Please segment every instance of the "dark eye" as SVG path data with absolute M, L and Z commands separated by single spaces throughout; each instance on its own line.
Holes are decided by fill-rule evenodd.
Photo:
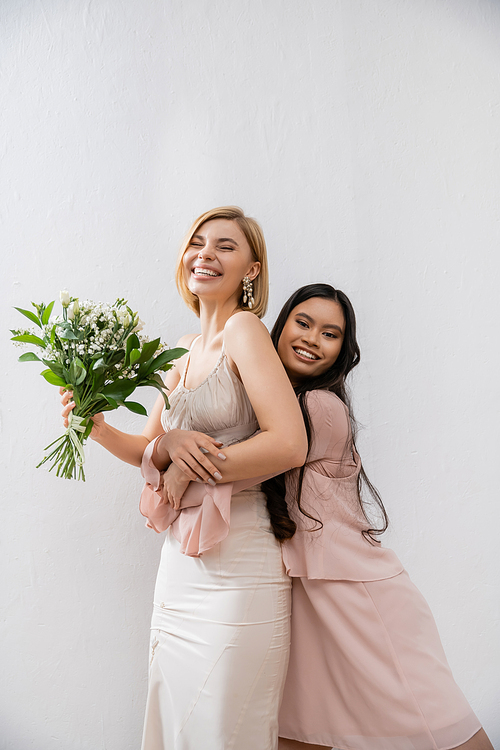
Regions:
M 297 319 L 296 321 L 299 326 L 306 328 L 308 327 L 307 323 L 303 320 Z

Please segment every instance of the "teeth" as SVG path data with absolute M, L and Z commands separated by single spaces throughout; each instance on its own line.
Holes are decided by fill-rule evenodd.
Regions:
M 216 272 L 208 269 L 196 267 L 193 270 L 193 271 L 195 275 L 203 275 L 215 277 L 221 275 Z
M 308 358 L 312 360 L 316 360 L 320 358 L 302 349 L 298 348 L 294 348 L 297 354 Z

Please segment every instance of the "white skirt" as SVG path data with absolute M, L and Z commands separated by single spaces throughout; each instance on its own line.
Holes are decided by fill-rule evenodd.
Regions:
M 230 533 L 224 541 L 198 558 L 187 557 L 179 552 L 179 544 L 169 529 L 162 551 L 155 592 L 152 622 L 149 682 L 142 750 L 276 750 L 278 739 L 278 715 L 287 667 L 290 641 L 290 580 L 284 571 L 279 544 L 272 533 L 263 493 L 253 488 L 232 497 Z

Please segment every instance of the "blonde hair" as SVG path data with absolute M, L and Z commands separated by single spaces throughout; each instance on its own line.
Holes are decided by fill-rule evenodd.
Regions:
M 181 296 L 189 308 L 199 317 L 200 307 L 198 297 L 189 290 L 185 280 L 182 260 L 185 252 L 189 245 L 193 236 L 202 224 L 212 219 L 223 219 L 235 221 L 243 233 L 249 245 L 253 260 L 260 262 L 260 272 L 253 281 L 253 292 L 254 304 L 251 311 L 260 318 L 264 316 L 268 305 L 269 279 L 266 245 L 262 229 L 256 220 L 246 216 L 240 208 L 235 206 L 225 206 L 212 209 L 204 213 L 195 220 L 188 232 L 181 246 L 178 257 L 175 277 L 178 290 Z M 239 305 L 243 308 L 242 296 Z

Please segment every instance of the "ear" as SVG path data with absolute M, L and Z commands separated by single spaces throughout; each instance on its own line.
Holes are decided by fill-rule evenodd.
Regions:
M 250 267 L 246 274 L 245 274 L 251 281 L 255 279 L 258 275 L 260 273 L 261 263 L 257 261 L 255 261 Z

